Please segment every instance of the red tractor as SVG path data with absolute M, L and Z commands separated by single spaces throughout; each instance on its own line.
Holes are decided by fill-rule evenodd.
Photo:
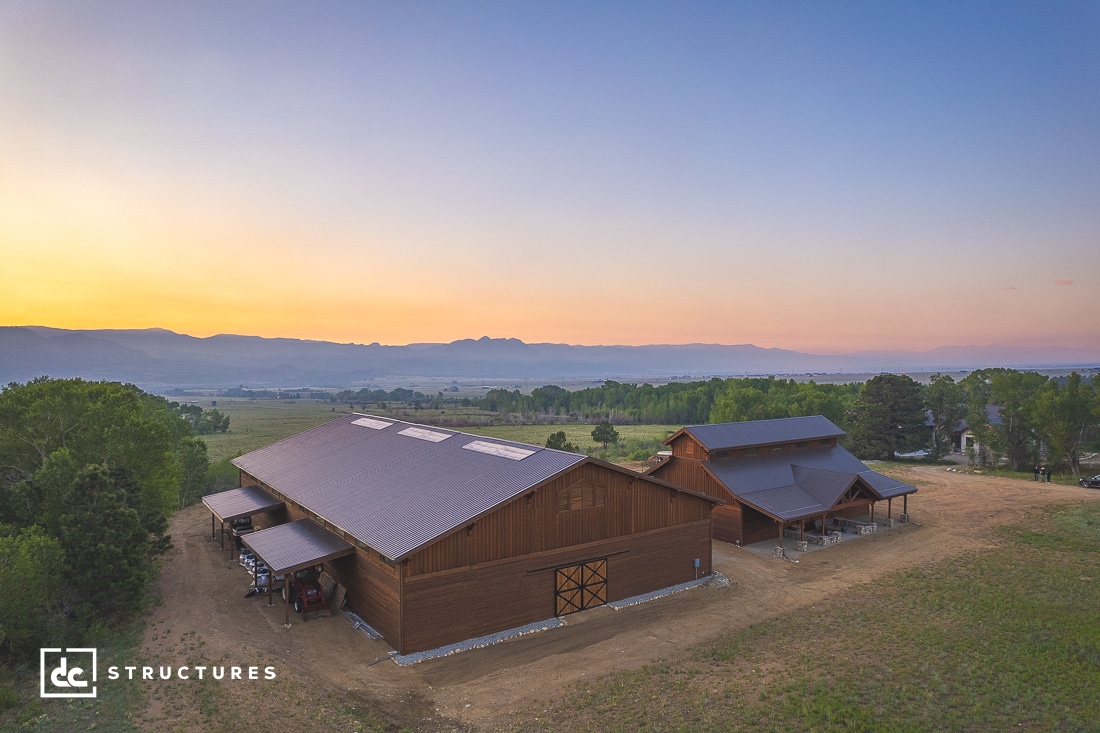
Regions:
M 289 595 L 290 602 L 296 612 L 304 615 L 330 611 L 330 603 L 326 600 L 323 588 L 320 582 L 318 569 L 310 568 L 288 575 L 283 587 L 283 597 L 285 601 Z

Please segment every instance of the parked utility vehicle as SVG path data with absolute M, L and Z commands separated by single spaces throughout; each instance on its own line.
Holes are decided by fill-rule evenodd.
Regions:
M 296 612 L 306 614 L 330 610 L 330 605 L 326 599 L 319 578 L 319 572 L 314 568 L 297 571 L 289 575 L 283 586 L 283 596 L 285 601 L 289 595 L 290 602 Z

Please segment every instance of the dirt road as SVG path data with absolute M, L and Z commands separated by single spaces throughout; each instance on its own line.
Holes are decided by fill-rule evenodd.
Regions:
M 886 573 L 977 551 L 997 543 L 993 528 L 1018 521 L 1029 511 L 1048 504 L 1100 499 L 1098 490 L 962 474 L 939 467 L 920 467 L 896 476 L 919 487 L 908 506 L 912 523 L 800 556 L 798 564 L 772 559 L 722 543 L 714 544 L 714 567 L 730 579 L 729 588 L 702 587 L 617 612 L 604 606 L 568 617 L 564 627 L 404 668 L 386 659 L 390 646 L 359 633 L 341 616 L 304 623 L 292 615 L 291 629 L 283 628 L 283 609 L 260 598 L 244 598 L 249 578 L 210 537 L 210 514 L 200 505 L 176 514 L 172 530 L 175 546 L 159 582 L 163 601 L 153 614 L 142 646 L 146 663 L 178 666 L 196 658 L 246 665 L 269 664 L 277 667 L 278 682 L 267 686 L 245 682 L 221 687 L 213 703 L 179 683 L 150 685 L 148 710 L 143 722 L 160 730 L 205 729 L 198 714 L 215 704 L 222 718 L 247 720 L 256 729 L 295 729 L 294 721 L 308 722 L 312 706 L 374 704 L 405 727 L 429 730 L 461 728 L 494 729 L 532 720 L 579 681 L 685 655 L 694 644 L 810 604 Z

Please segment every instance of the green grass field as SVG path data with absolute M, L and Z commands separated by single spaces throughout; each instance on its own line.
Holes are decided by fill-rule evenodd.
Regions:
M 1100 506 L 1093 503 L 1056 509 L 1028 520 L 1026 525 L 1002 529 L 1005 547 L 930 567 L 898 573 L 802 611 L 757 625 L 696 649 L 690 659 L 614 675 L 585 684 L 539 721 L 546 730 L 607 731 L 932 731 L 1097 731 L 1100 719 Z
M 346 413 L 348 405 L 334 405 L 330 403 L 311 400 L 256 400 L 218 399 L 216 409 L 230 416 L 230 432 L 201 436 L 207 445 L 209 458 L 213 462 L 251 451 L 324 423 Z M 202 409 L 211 409 L 204 399 Z
M 267 400 L 219 399 L 216 409 L 230 416 L 230 432 L 201 436 L 207 442 L 209 459 L 214 462 L 254 450 L 309 429 L 349 412 L 349 405 L 309 400 Z M 659 425 L 631 425 L 615 426 L 620 435 L 619 445 L 605 451 L 591 439 L 592 425 L 570 424 L 566 425 L 491 425 L 455 428 L 470 433 L 543 446 L 550 434 L 557 431 L 565 431 L 568 440 L 585 452 L 613 461 L 642 460 L 655 452 L 665 438 L 676 430 L 677 426 Z M 369 405 L 365 412 L 419 423 L 448 425 L 449 420 L 490 422 L 494 415 L 473 410 L 453 410 L 441 411 L 402 409 L 383 410 Z M 211 409 L 204 401 L 203 409 Z

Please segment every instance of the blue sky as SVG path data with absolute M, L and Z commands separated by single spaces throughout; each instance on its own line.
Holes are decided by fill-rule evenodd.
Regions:
M 745 343 L 822 352 L 957 344 L 1100 345 L 1100 3 L 205 3 L 0 1 L 0 202 L 0 250 L 12 275 L 0 322 L 78 328 L 159 326 L 197 335 L 225 332 L 384 343 L 451 340 L 486 335 L 571 343 Z

